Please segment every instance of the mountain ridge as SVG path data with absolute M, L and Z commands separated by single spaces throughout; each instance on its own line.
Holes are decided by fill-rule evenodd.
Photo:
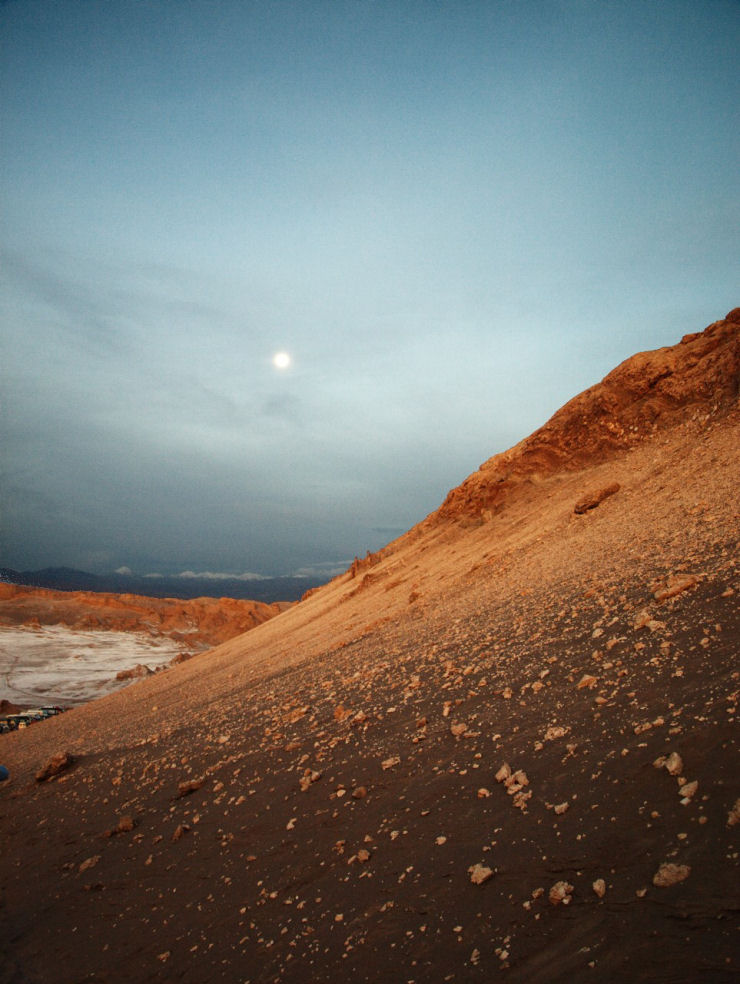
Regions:
M 105 574 L 96 574 L 62 566 L 30 571 L 19 571 L 5 567 L 0 569 L 0 583 L 9 583 L 60 591 L 91 591 L 108 594 L 137 594 L 145 597 L 190 600 L 202 597 L 225 598 L 266 603 L 297 601 L 306 591 L 324 584 L 327 578 L 289 576 L 263 577 L 246 580 L 237 576 L 214 579 L 196 575 L 185 577 L 174 575 L 152 576 L 112 572 Z

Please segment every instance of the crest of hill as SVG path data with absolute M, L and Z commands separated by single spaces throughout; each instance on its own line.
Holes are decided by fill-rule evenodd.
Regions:
M 735 308 L 723 319 L 712 324 L 702 332 L 686 335 L 675 345 L 636 354 L 619 365 L 600 382 L 572 398 L 547 423 L 512 448 L 487 460 L 478 470 L 448 494 L 441 507 L 429 518 L 432 522 L 467 517 L 489 518 L 503 507 L 523 482 L 532 483 L 563 471 L 573 471 L 604 460 L 621 451 L 627 450 L 683 419 L 688 410 L 721 413 L 736 402 L 740 383 L 740 308 Z

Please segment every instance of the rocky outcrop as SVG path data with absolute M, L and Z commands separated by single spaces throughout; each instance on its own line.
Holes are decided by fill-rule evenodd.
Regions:
M 699 333 L 687 335 L 676 345 L 638 354 L 626 360 L 601 381 L 570 400 L 546 424 L 512 448 L 487 460 L 480 469 L 449 493 L 441 507 L 429 519 L 433 521 L 470 517 L 488 518 L 502 508 L 517 487 L 549 477 L 560 471 L 574 471 L 642 443 L 645 439 L 685 418 L 686 410 L 717 415 L 736 402 L 740 383 L 740 308 L 734 308 L 727 316 Z
M 55 625 L 80 630 L 108 630 L 146 633 L 154 637 L 163 636 L 182 642 L 184 649 L 203 649 L 219 644 L 245 632 L 280 613 L 288 606 L 284 603 L 265 603 L 224 598 L 201 598 L 189 600 L 152 598 L 130 594 L 113 594 L 90 592 L 69 592 L 0 583 L 0 625 L 25 626 Z

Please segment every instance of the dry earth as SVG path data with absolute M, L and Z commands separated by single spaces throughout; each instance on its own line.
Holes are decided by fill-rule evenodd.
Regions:
M 735 312 L 697 337 L 619 368 L 638 382 L 613 399 L 609 420 L 629 436 L 609 447 L 592 438 L 601 418 L 579 411 L 614 388 L 576 398 L 579 421 L 556 417 L 534 437 L 540 453 L 550 435 L 554 452 L 527 471 L 527 442 L 488 463 L 418 527 L 276 618 L 174 669 L 0 741 L 0 758 L 12 775 L 0 788 L 0 979 L 7 984 L 101 982 L 444 982 L 735 981 L 738 974 L 738 863 L 740 817 L 737 739 L 738 661 L 738 318 Z M 55 754 L 67 751 L 75 761 L 44 783 L 34 778 Z M 654 417 L 634 411 L 641 379 Z M 670 360 L 672 379 L 637 371 Z M 563 436 L 593 453 L 568 457 Z M 506 469 L 506 495 L 491 494 Z M 599 503 L 577 514 L 586 498 Z

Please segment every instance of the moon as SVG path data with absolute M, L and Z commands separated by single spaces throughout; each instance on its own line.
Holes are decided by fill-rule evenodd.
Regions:
M 272 361 L 275 368 L 279 370 L 286 370 L 291 364 L 292 360 L 290 354 L 284 351 L 279 351 L 274 354 Z

